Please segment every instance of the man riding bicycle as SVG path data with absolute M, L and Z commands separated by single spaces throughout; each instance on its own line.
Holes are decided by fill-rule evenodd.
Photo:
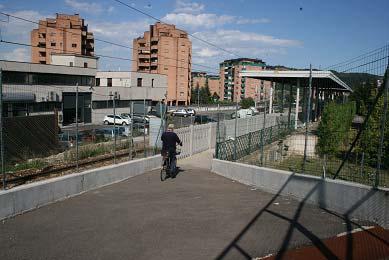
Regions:
M 178 143 L 181 147 L 182 146 L 182 142 L 174 131 L 174 125 L 169 123 L 167 131 L 163 133 L 161 137 L 162 143 L 162 154 L 164 162 L 164 167 L 166 162 L 166 159 L 169 155 L 170 161 L 170 173 L 174 179 L 176 171 L 176 146 Z

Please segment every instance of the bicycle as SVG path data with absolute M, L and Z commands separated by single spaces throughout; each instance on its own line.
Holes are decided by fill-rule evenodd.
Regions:
M 163 163 L 160 175 L 161 181 L 163 181 L 167 179 L 169 177 L 175 177 L 177 168 L 176 167 L 176 156 L 180 154 L 180 152 L 178 149 L 174 155 L 173 156 L 173 152 L 169 151 L 163 162 Z M 174 162 L 173 164 L 172 166 L 172 162 Z

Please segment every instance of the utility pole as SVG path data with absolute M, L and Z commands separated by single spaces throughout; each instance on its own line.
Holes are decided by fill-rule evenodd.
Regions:
M 76 85 L 76 170 L 78 173 L 79 167 L 79 155 L 78 138 L 78 101 L 79 93 L 78 82 Z

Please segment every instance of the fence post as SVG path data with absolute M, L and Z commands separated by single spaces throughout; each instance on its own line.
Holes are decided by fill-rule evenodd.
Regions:
M 143 142 L 144 158 L 148 157 L 147 156 L 146 145 L 146 101 L 144 97 L 143 102 L 143 121 L 142 119 L 143 123 Z
M 263 166 L 264 152 L 264 129 L 261 129 L 260 134 L 260 138 L 261 152 L 261 156 L 260 160 L 261 162 L 261 166 Z
M 4 148 L 3 129 L 3 97 L 2 78 L 2 70 L 0 67 L 0 141 L 1 165 L 1 172 L 3 180 L 2 182 L 4 191 L 6 188 L 6 176 L 4 162 L 4 158 L 5 154 L 4 153 Z
M 116 114 L 115 99 L 115 95 L 113 95 L 113 105 L 114 121 L 114 131 L 113 129 L 114 137 L 114 164 L 116 164 L 116 146 L 117 142 L 116 127 Z
M 294 129 L 296 130 L 298 126 L 298 122 L 299 106 L 299 97 L 300 91 L 299 93 L 300 87 L 300 81 L 301 80 L 297 79 L 297 85 L 296 102 L 295 119 L 294 125 Z
M 213 130 L 212 132 L 213 127 L 213 123 L 208 123 L 209 127 L 208 132 L 208 149 L 211 149 L 212 147 L 212 134 Z
M 252 136 L 252 132 L 249 132 L 248 139 L 248 146 L 247 155 L 249 155 L 251 151 Z
M 220 114 L 218 111 L 217 117 L 218 115 L 216 130 L 216 138 L 215 155 L 218 160 L 219 158 L 219 150 L 220 134 Z
M 385 131 L 386 123 L 386 116 L 388 108 L 388 104 L 389 86 L 389 64 L 388 67 L 386 71 L 386 77 L 383 96 L 384 94 L 384 105 L 382 113 L 380 131 L 380 140 L 377 158 L 377 169 L 375 178 L 375 182 L 374 186 L 377 187 L 379 184 L 379 178 L 381 167 L 382 160 L 382 156 L 384 144 Z
M 79 95 L 78 90 L 78 82 L 76 85 L 76 170 L 78 173 L 79 167 L 79 155 L 78 138 L 78 99 Z
M 233 160 L 236 161 L 237 157 L 237 128 L 238 116 L 237 111 L 238 113 L 238 101 L 236 101 L 235 112 L 235 122 L 234 139 L 234 147 Z
M 308 127 L 310 119 L 310 113 L 311 115 L 310 108 L 311 99 L 312 91 L 312 66 L 310 63 L 310 68 L 309 85 L 309 89 L 308 93 L 307 102 L 306 125 L 305 137 L 304 152 L 303 167 L 302 171 L 303 173 L 305 172 L 305 168 L 307 156 L 307 150 L 308 132 Z
M 132 153 L 133 137 L 133 128 L 134 124 L 132 123 L 134 123 L 133 114 L 133 101 L 131 101 L 130 106 L 130 117 L 131 123 L 129 127 L 130 128 L 129 131 L 130 131 L 129 136 L 129 160 L 132 160 Z
M 193 132 L 194 126 L 192 125 L 189 126 L 190 131 L 190 135 L 189 140 L 190 144 L 189 149 L 189 153 L 191 157 L 193 155 L 193 151 L 194 135 L 194 130 Z

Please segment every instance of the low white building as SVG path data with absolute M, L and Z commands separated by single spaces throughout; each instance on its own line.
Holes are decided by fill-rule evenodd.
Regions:
M 52 53 L 51 56 L 51 64 L 54 65 L 60 65 L 72 67 L 87 68 L 97 69 L 97 65 L 98 57 L 93 56 L 89 56 L 74 54 L 59 53 L 59 54 Z
M 76 114 L 76 91 L 78 85 L 78 118 L 81 123 L 101 124 L 105 115 L 113 113 L 113 99 L 115 99 L 115 106 L 117 114 L 130 112 L 131 103 L 134 102 L 134 110 L 144 111 L 143 106 L 145 101 L 148 111 L 151 106 L 155 106 L 165 98 L 167 87 L 167 79 L 165 75 L 151 74 L 132 72 L 97 72 L 95 68 L 58 65 L 37 64 L 24 62 L 0 61 L 0 67 L 2 71 L 3 95 L 3 115 L 7 117 L 20 116 L 58 112 L 60 125 L 68 125 L 75 122 Z M 111 86 L 101 86 L 101 82 L 107 81 L 110 77 L 115 84 Z

